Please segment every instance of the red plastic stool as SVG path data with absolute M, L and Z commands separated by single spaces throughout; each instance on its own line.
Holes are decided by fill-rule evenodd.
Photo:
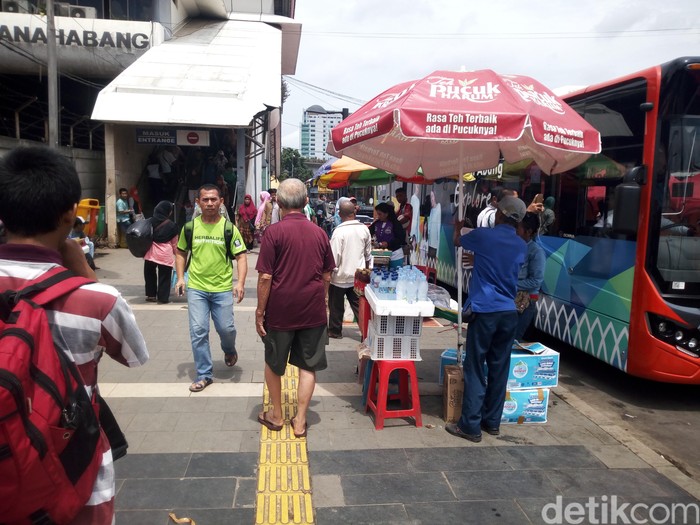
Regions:
M 375 414 L 375 428 L 379 430 L 383 429 L 385 418 L 394 418 L 413 417 L 417 427 L 422 427 L 422 422 L 418 384 L 414 360 L 378 360 L 373 362 L 369 384 L 365 412 L 372 410 Z M 390 376 L 394 370 L 398 371 L 399 377 L 399 392 L 395 394 L 388 394 Z M 387 410 L 387 401 L 399 399 L 403 408 L 396 410 Z M 409 375 L 410 377 L 411 408 L 407 408 L 409 403 Z
M 362 341 L 364 341 L 367 336 L 368 329 L 368 325 L 371 317 L 371 308 L 369 304 L 364 296 L 360 296 L 359 301 L 359 316 L 358 323 L 361 335 Z

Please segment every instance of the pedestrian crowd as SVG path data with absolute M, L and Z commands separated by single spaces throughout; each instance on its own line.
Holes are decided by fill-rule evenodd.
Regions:
M 358 206 L 355 197 L 340 198 L 333 209 L 323 195 L 312 209 L 303 181 L 287 178 L 276 188 L 260 192 L 258 204 L 247 194 L 231 220 L 220 210 L 230 208 L 229 194 L 216 169 L 208 174 L 206 164 L 190 197 L 200 212 L 180 228 L 175 222 L 173 201 L 162 199 L 155 206 L 150 221 L 152 241 L 143 259 L 146 302 L 168 304 L 172 288 L 178 296 L 186 295 L 193 364 L 191 392 L 201 392 L 214 382 L 210 322 L 218 334 L 225 365 L 233 368 L 238 361 L 234 304 L 244 300 L 249 251 L 258 246 L 255 328 L 264 346 L 265 382 L 270 394 L 270 407 L 259 412 L 257 421 L 271 431 L 280 431 L 286 423 L 282 412 L 281 379 L 288 363 L 299 368 L 296 412 L 288 423 L 298 439 L 308 434 L 307 412 L 315 388 L 317 372 L 327 367 L 326 350 L 329 338 L 341 339 L 346 300 L 358 320 L 360 297 L 355 288 L 355 271 L 372 267 L 372 250 L 389 252 L 389 266 L 404 265 L 414 212 L 403 187 L 395 191 L 396 207 L 388 199 L 374 206 L 375 218 L 369 227 L 357 220 Z M 94 270 L 94 246 L 82 231 L 85 221 L 75 215 L 81 191 L 76 170 L 67 159 L 51 149 L 21 146 L 0 159 L 0 216 L 7 238 L 0 250 L 0 323 L 12 322 L 7 301 L 42 296 L 39 288 L 57 288 L 55 274 L 65 269 L 85 280 L 36 304 L 46 311 L 57 354 L 68 356 L 77 366 L 79 382 L 93 402 L 99 399 L 98 363 L 103 354 L 130 368 L 148 361 L 146 344 L 128 304 L 113 287 L 98 283 Z M 533 318 L 544 271 L 544 254 L 535 237 L 553 223 L 552 202 L 536 198 L 528 208 L 515 192 L 498 191 L 476 219 L 477 229 L 463 230 L 465 220 L 455 224 L 454 244 L 471 253 L 472 275 L 464 310 L 469 319 L 464 366 L 465 390 L 460 420 L 445 427 L 450 434 L 475 442 L 481 441 L 481 433 L 498 434 L 506 387 L 512 341 L 522 338 Z M 104 422 L 94 454 L 98 458 L 83 502 L 67 511 L 72 517 L 64 523 L 108 525 L 113 521 L 115 492 L 113 462 L 118 447 Z M 164 147 L 149 160 L 152 195 L 165 195 L 166 163 L 174 171 L 178 153 Z M 115 208 L 120 241 L 124 241 L 136 212 L 127 190 L 121 187 Z M 35 498 L 36 509 L 27 503 L 26 514 L 41 513 L 53 520 L 61 493 L 47 499 Z M 213 163 L 225 168 L 229 162 L 215 154 Z M 1 480 L 0 495 L 7 495 L 9 481 Z M 193 172 L 200 169 L 192 162 L 184 164 Z M 73 239 L 86 243 L 87 253 Z

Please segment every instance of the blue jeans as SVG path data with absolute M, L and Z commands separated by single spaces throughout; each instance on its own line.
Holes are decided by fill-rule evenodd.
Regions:
M 465 386 L 464 390 L 461 416 L 458 422 L 459 429 L 468 434 L 481 435 L 481 425 L 491 428 L 499 428 L 505 399 L 511 349 L 518 320 L 518 315 L 516 311 L 511 312 L 477 313 L 474 321 L 469 324 L 466 345 L 466 356 L 463 365 Z M 485 373 L 484 363 L 488 369 Z
M 187 289 L 190 334 L 194 361 L 198 380 L 206 378 L 213 379 L 213 369 L 209 339 L 210 323 L 210 316 L 214 323 L 215 328 L 221 340 L 221 348 L 225 354 L 235 354 L 236 329 L 234 325 L 233 304 L 233 291 L 219 292 L 206 292 L 194 289 Z
M 514 338 L 521 341 L 535 316 L 536 312 L 536 301 L 531 300 L 528 306 L 519 316 L 518 323 Z

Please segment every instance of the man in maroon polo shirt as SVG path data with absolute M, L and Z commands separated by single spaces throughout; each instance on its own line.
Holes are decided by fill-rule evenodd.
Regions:
M 280 185 L 277 192 L 281 220 L 267 229 L 261 245 L 256 268 L 259 273 L 257 289 L 256 329 L 265 346 L 265 379 L 273 408 L 258 415 L 258 422 L 275 432 L 281 430 L 284 423 L 281 404 L 281 377 L 285 371 L 287 362 L 299 368 L 299 381 L 297 395 L 298 405 L 296 415 L 290 420 L 295 437 L 305 437 L 307 425 L 306 413 L 316 384 L 315 372 L 327 368 L 325 348 L 328 342 L 326 305 L 330 276 L 335 264 L 328 238 L 324 231 L 306 219 L 303 209 L 308 201 L 305 185 L 299 179 L 286 179 Z

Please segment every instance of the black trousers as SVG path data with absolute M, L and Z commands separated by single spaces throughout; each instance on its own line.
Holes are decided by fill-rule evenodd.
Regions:
M 344 298 L 347 297 L 348 301 L 355 316 L 359 321 L 359 297 L 354 291 L 353 287 L 345 288 L 337 287 L 330 283 L 329 292 L 329 326 L 328 330 L 330 334 L 338 335 L 342 335 L 342 327 L 344 312 Z
M 156 297 L 158 302 L 163 303 L 169 302 L 171 285 L 172 267 L 165 265 L 158 264 L 152 261 L 144 260 L 144 269 L 145 291 L 147 297 Z

